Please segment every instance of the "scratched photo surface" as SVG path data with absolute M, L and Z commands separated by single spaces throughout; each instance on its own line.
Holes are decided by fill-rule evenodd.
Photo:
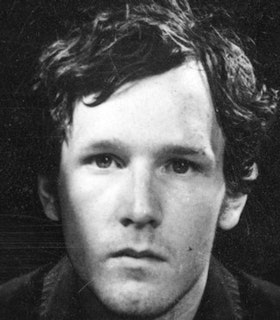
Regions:
M 38 137 L 42 130 L 38 120 L 40 116 L 36 107 L 39 102 L 31 95 L 38 58 L 44 44 L 53 42 L 76 17 L 77 9 L 85 1 L 12 0 L 8 1 L 0 0 L 0 123 L 0 283 L 30 271 L 41 265 L 58 260 L 64 252 L 63 238 L 61 232 L 61 226 L 48 220 L 43 213 L 37 194 L 37 183 L 36 168 L 39 160 L 38 155 L 39 148 Z M 263 151 L 259 169 L 260 176 L 250 196 L 239 225 L 229 232 L 217 234 L 214 250 L 216 256 L 226 265 L 235 266 L 264 279 L 280 284 L 280 199 L 280 124 L 276 122 L 263 146 Z M 280 7 L 279 0 L 238 0 L 234 1 L 216 0 L 206 1 L 229 11 L 231 23 L 238 29 L 239 33 L 247 35 L 256 44 L 256 49 L 250 51 L 250 40 L 248 46 L 248 55 L 253 60 L 257 75 L 270 87 L 278 89 L 280 85 Z M 203 0 L 192 0 L 191 3 L 203 3 Z

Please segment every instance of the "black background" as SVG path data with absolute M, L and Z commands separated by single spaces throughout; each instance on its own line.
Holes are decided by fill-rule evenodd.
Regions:
M 75 1 L 22 0 L 8 1 L 1 0 L 0 5 L 0 177 L 0 282 L 28 271 L 44 263 L 57 259 L 63 253 L 63 243 L 60 226 L 49 222 L 44 216 L 38 200 L 36 188 L 37 181 L 34 165 L 36 158 L 36 139 L 40 126 L 35 102 L 32 100 L 30 92 L 39 54 L 44 43 L 53 41 L 67 25 L 64 21 L 74 19 L 78 6 L 83 2 Z M 214 252 L 224 263 L 239 267 L 253 274 L 280 284 L 280 191 L 280 126 L 277 122 L 263 145 L 263 155 L 260 167 L 261 175 L 251 195 L 240 223 L 234 230 L 226 233 L 218 232 Z M 280 88 L 280 9 L 279 0 L 246 0 L 222 1 L 208 0 L 207 3 L 212 3 L 230 10 L 232 17 L 232 23 L 239 28 L 239 32 L 250 35 L 257 47 L 248 54 L 254 61 L 257 74 L 269 87 Z M 192 0 L 192 3 L 204 1 Z

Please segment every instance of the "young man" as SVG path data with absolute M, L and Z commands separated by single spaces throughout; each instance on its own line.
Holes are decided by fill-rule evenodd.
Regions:
M 5 284 L 0 291 L 3 318 L 10 319 L 266 319 L 280 319 L 280 288 L 238 272 L 232 273 L 219 264 L 211 255 L 216 228 L 231 229 L 237 224 L 246 201 L 251 182 L 257 175 L 256 158 L 260 141 L 275 107 L 274 97 L 269 91 L 258 91 L 252 65 L 238 44 L 237 38 L 226 29 L 214 28 L 209 15 L 193 14 L 187 1 L 120 1 L 86 10 L 68 35 L 49 46 L 42 55 L 38 89 L 50 99 L 44 120 L 48 119 L 44 153 L 45 169 L 39 176 L 39 194 L 46 215 L 51 219 L 62 222 L 67 254 L 57 265 L 44 267 L 28 275 Z

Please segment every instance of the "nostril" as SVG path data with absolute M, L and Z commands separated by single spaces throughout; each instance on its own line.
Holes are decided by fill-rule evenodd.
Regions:
M 133 223 L 133 221 L 131 219 L 127 218 L 123 218 L 121 221 L 122 225 L 125 227 L 126 227 Z
M 157 220 L 151 218 L 149 219 L 135 219 L 126 217 L 120 220 L 121 224 L 125 227 L 129 227 L 127 226 L 133 225 L 137 228 L 143 228 L 147 225 L 149 225 L 153 228 L 155 228 L 157 227 L 159 223 L 158 224 Z
M 158 226 L 158 222 L 155 220 L 151 220 L 150 223 L 153 228 L 156 228 Z

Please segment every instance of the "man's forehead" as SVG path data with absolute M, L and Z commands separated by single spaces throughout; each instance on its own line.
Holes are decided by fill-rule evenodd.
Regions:
M 137 108 L 144 109 L 146 104 L 150 107 L 145 110 L 148 114 L 153 112 L 157 105 L 167 104 L 171 99 L 173 104 L 169 109 L 169 113 L 176 112 L 177 106 L 180 106 L 180 112 L 185 111 L 189 113 L 190 108 L 195 108 L 200 117 L 215 117 L 214 108 L 208 106 L 213 104 L 209 85 L 206 73 L 202 65 L 199 61 L 193 59 L 187 61 L 183 64 L 166 72 L 159 74 L 128 82 L 115 90 L 106 100 L 99 104 L 95 105 L 100 92 L 95 92 L 79 98 L 74 104 L 73 119 L 77 118 L 82 113 L 101 115 L 103 110 L 107 109 L 111 109 L 109 113 L 115 113 L 116 105 L 121 104 L 126 109 L 119 112 L 130 113 L 132 104 L 137 105 Z M 147 100 L 151 99 L 152 91 L 157 97 L 152 107 Z
M 209 88 L 208 79 L 204 68 L 201 62 L 197 59 L 193 57 L 187 57 L 184 62 L 180 65 L 164 72 L 163 73 L 151 75 L 146 77 L 126 82 L 115 90 L 107 99 L 108 100 L 124 94 L 134 87 L 142 83 L 147 80 L 151 83 L 158 83 L 159 85 L 166 80 L 170 82 L 170 86 L 174 87 L 176 83 L 184 81 L 185 77 L 185 85 L 188 86 L 192 85 L 194 89 L 194 83 L 189 83 L 194 74 L 198 75 L 206 88 L 210 90 Z M 76 99 L 76 104 L 82 101 L 86 105 L 96 104 L 95 103 L 101 92 L 96 92 L 93 87 L 92 92 L 80 97 Z M 186 73 L 190 74 L 186 77 Z
M 128 83 L 115 92 L 109 99 L 97 106 L 91 107 L 86 105 L 94 102 L 95 94 L 91 94 L 76 102 L 73 119 L 73 126 L 70 132 L 83 144 L 91 143 L 91 140 L 129 139 L 137 141 L 147 140 L 147 144 L 153 138 L 159 142 L 166 138 L 166 144 L 175 144 L 179 141 L 189 140 L 193 145 L 202 143 L 197 147 L 203 149 L 212 137 L 220 141 L 220 128 L 217 123 L 206 75 L 201 65 L 193 61 L 165 73 Z

